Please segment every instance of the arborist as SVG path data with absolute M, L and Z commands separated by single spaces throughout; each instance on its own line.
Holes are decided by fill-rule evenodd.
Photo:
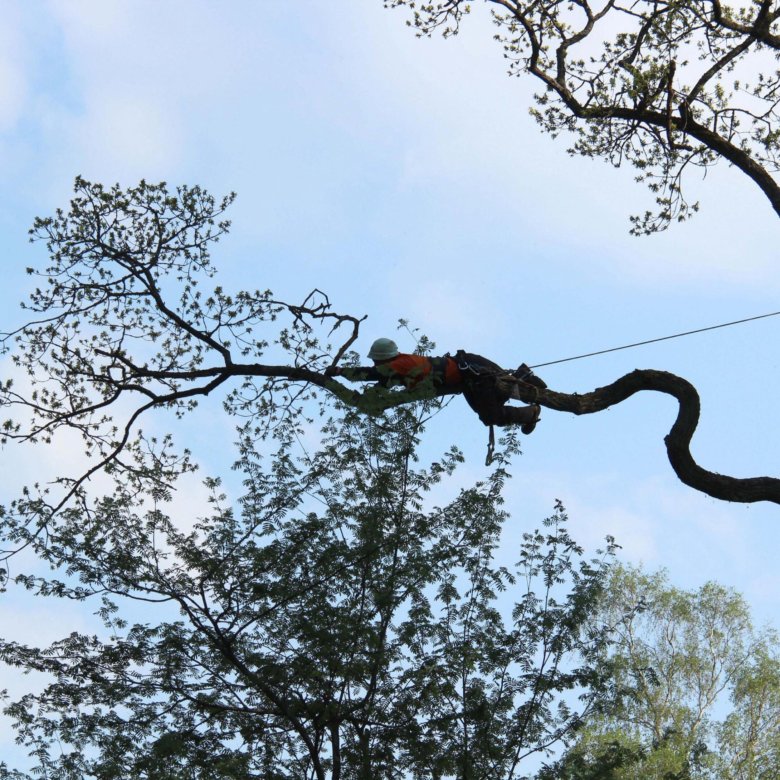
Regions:
M 508 371 L 482 356 L 460 350 L 453 356 L 432 357 L 401 353 L 393 340 L 379 337 L 371 346 L 368 356 L 374 363 L 374 367 L 330 367 L 324 372 L 328 376 L 341 376 L 350 381 L 375 381 L 384 387 L 403 386 L 410 390 L 429 380 L 440 394 L 461 392 L 470 406 L 486 426 L 520 425 L 523 434 L 531 434 L 540 418 L 540 408 L 538 404 L 516 407 L 506 405 L 510 397 L 505 385 L 498 382 L 499 378 L 512 378 L 543 389 L 547 385 L 524 364 L 514 371 Z

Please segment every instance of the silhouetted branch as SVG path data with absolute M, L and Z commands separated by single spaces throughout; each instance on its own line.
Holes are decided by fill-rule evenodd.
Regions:
M 565 394 L 549 390 L 538 390 L 518 382 L 512 383 L 513 396 L 528 403 L 536 402 L 550 409 L 579 415 L 597 413 L 623 401 L 642 391 L 655 391 L 673 396 L 679 402 L 679 411 L 674 424 L 664 440 L 672 468 L 683 483 L 697 490 L 722 500 L 746 503 L 764 501 L 780 503 L 780 479 L 771 477 L 738 478 L 720 474 L 704 469 L 696 463 L 690 451 L 690 443 L 699 421 L 700 403 L 698 392 L 690 382 L 669 372 L 637 369 L 608 385 L 585 394 Z

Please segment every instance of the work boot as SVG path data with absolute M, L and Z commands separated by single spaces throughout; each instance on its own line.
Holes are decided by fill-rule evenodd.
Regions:
M 547 387 L 545 382 L 534 374 L 532 370 L 524 362 L 513 372 L 513 376 L 519 380 L 536 387 L 540 389 L 546 389 Z
M 526 407 L 526 409 L 533 415 L 531 419 L 521 425 L 521 432 L 526 435 L 532 433 L 536 426 L 536 425 L 540 418 L 541 407 L 537 404 Z
M 522 433 L 529 434 L 533 431 L 539 419 L 541 410 L 539 405 L 536 404 L 522 407 L 508 406 L 503 407 L 501 418 L 495 424 L 504 425 L 512 424 L 520 426 Z

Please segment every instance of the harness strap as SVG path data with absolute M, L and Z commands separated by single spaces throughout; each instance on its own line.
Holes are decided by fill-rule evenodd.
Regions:
M 477 377 L 492 377 L 504 374 L 507 372 L 496 364 L 481 356 L 466 352 L 460 348 L 456 353 L 454 358 L 460 371 L 464 374 L 471 374 Z
M 495 445 L 495 441 L 494 426 L 491 424 L 489 427 L 489 435 L 487 453 L 485 463 L 486 467 L 492 464 L 494 451 Z
M 431 375 L 435 383 L 441 385 L 445 384 L 446 378 L 447 361 L 450 359 L 448 354 L 446 356 L 429 358 L 431 365 Z
M 475 375 L 480 375 L 481 372 L 478 366 L 469 360 L 468 353 L 461 349 L 459 349 L 454 356 L 459 370 L 464 373 L 470 372 Z

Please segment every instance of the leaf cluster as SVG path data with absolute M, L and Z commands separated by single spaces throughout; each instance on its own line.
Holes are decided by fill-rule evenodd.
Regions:
M 555 137 L 564 130 L 576 137 L 569 153 L 604 159 L 614 165 L 631 164 L 655 196 L 656 207 L 631 218 L 633 234 L 651 233 L 688 218 L 699 206 L 686 200 L 682 178 L 689 169 L 706 169 L 723 158 L 753 180 L 780 215 L 780 189 L 774 177 L 780 163 L 779 108 L 780 7 L 772 0 L 727 7 L 718 0 L 643 0 L 625 5 L 618 0 L 530 0 L 488 0 L 511 76 L 529 73 L 544 84 L 532 113 L 543 130 Z M 409 0 L 392 0 L 386 7 L 406 6 L 411 11 L 410 25 L 427 37 L 437 30 L 447 36 L 456 34 L 470 6 L 462 0 L 420 3 Z
M 72 506 L 35 550 L 55 568 L 55 575 L 21 574 L 14 581 L 41 597 L 96 602 L 106 631 L 100 636 L 73 633 L 46 647 L 27 646 L 6 638 L 0 644 L 3 663 L 44 673 L 50 681 L 44 689 L 5 706 L 39 773 L 60 778 L 285 778 L 518 777 L 530 755 L 547 752 L 573 735 L 606 687 L 594 663 L 608 641 L 608 633 L 590 625 L 613 553 L 589 563 L 567 532 L 565 511 L 559 504 L 544 530 L 524 535 L 516 568 L 498 567 L 493 556 L 507 518 L 501 495 L 515 443 L 510 436 L 489 478 L 455 494 L 439 507 L 431 501 L 463 458 L 455 448 L 422 468 L 418 462 L 420 418 L 401 408 L 379 422 L 350 410 L 326 423 L 317 451 L 309 456 L 292 433 L 280 431 L 271 458 L 260 456 L 250 425 L 244 428 L 237 468 L 245 486 L 239 501 L 229 501 L 215 478 L 209 512 L 198 520 L 177 518 L 168 496 L 131 490 L 122 476 L 109 496 Z M 499 595 L 517 602 L 511 614 L 498 606 Z M 0 777 L 24 777 L 5 767 Z
M 754 630 L 743 598 L 717 583 L 708 583 L 693 592 L 671 587 L 663 572 L 649 575 L 637 569 L 617 566 L 611 573 L 599 619 L 615 625 L 614 643 L 604 661 L 612 683 L 612 694 L 604 699 L 602 711 L 594 716 L 578 736 L 577 742 L 561 761 L 550 768 L 549 777 L 572 778 L 606 777 L 615 780 L 648 777 L 712 780 L 716 778 L 777 778 L 780 723 L 780 643 L 774 632 Z

